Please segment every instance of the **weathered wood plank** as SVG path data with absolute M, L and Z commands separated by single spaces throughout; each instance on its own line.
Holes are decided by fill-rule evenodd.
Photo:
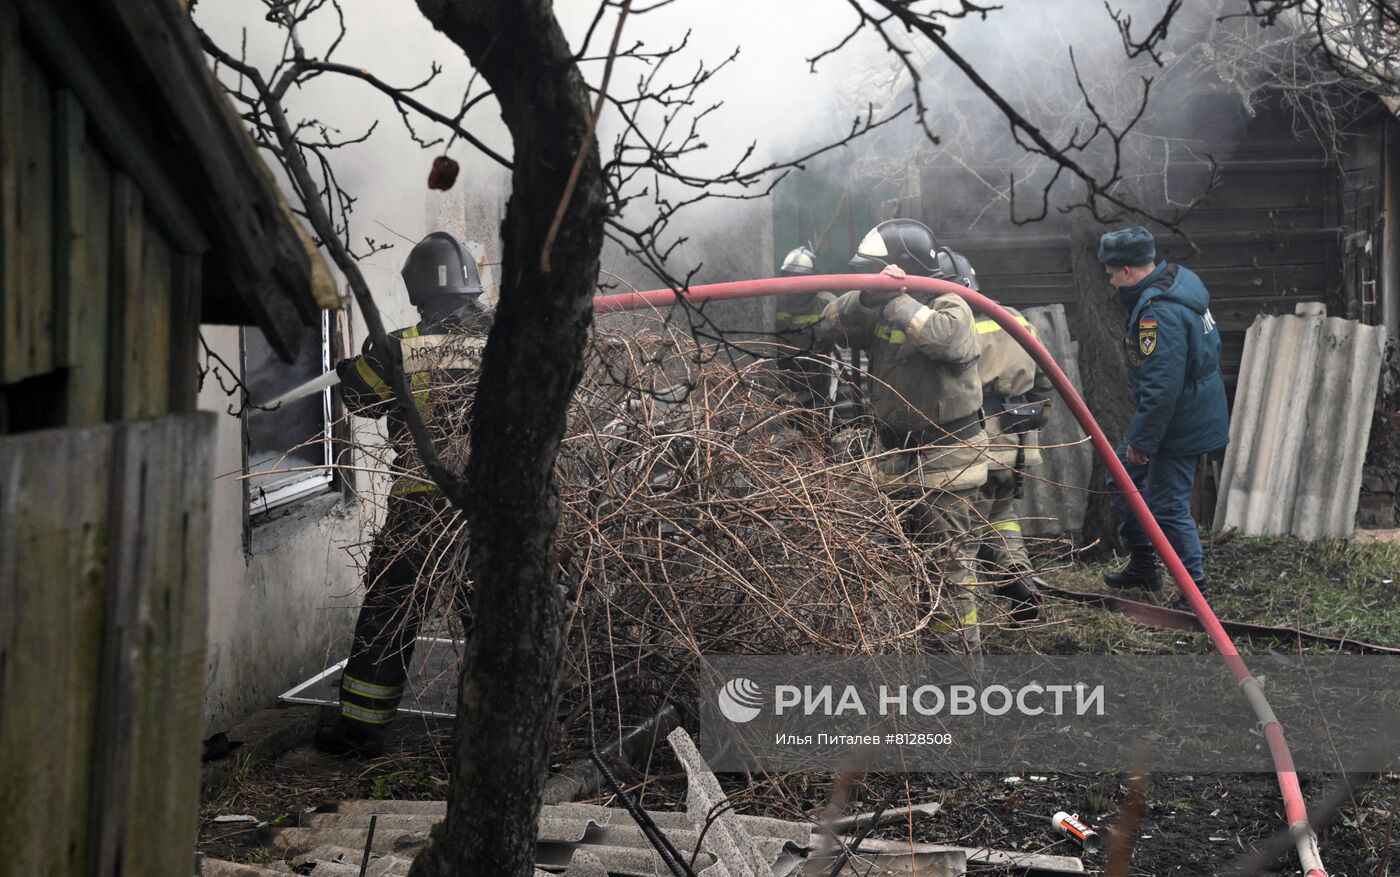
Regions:
M 1203 269 L 1197 272 L 1210 292 L 1212 302 L 1223 304 L 1229 299 L 1264 297 L 1290 297 L 1303 300 L 1336 302 L 1337 274 L 1329 270 L 1327 265 L 1318 264 L 1309 266 L 1287 266 L 1257 269 Z
M 109 338 L 107 420 L 134 419 L 140 410 L 139 392 L 133 387 L 140 365 L 142 302 L 141 274 L 143 250 L 143 196 L 132 179 L 123 174 L 113 174 L 112 181 L 110 223 L 110 333 Z
M 135 656 L 140 630 L 140 593 L 143 558 L 148 551 L 141 521 L 130 511 L 140 507 L 140 470 L 129 465 L 131 432 L 125 422 L 113 425 L 111 476 L 107 482 L 110 541 L 108 560 L 99 695 L 99 710 L 93 759 L 92 818 L 89 822 L 90 861 L 89 874 L 93 877 L 116 877 L 122 873 L 122 846 L 131 817 L 127 812 L 132 771 L 131 716 L 136 682 Z
M 97 709 L 104 603 L 111 427 L 81 430 L 47 431 L 0 439 L 0 704 L 0 813 L 4 813 L 4 831 L 0 833 L 0 871 L 27 875 L 75 875 L 86 869 L 89 810 L 91 801 L 90 771 Z
M 202 262 L 201 257 L 172 253 L 171 346 L 171 359 L 169 365 L 170 388 L 170 410 L 174 413 L 192 412 L 198 408 L 198 366 L 200 319 L 200 297 L 202 274 Z
M 142 233 L 141 278 L 137 304 L 141 317 L 133 333 L 128 329 L 125 342 L 134 345 L 136 372 L 128 376 L 133 381 L 129 385 L 137 394 L 135 410 L 138 417 L 152 417 L 170 413 L 170 391 L 172 383 L 172 312 L 173 288 L 172 253 L 158 230 L 147 222 Z
M 131 696 L 129 702 L 130 781 L 122 811 L 126 814 L 120 873 L 180 877 L 189 873 L 197 826 L 202 701 L 207 615 L 208 532 L 215 417 L 209 413 L 197 413 L 126 424 L 121 464 L 127 476 L 120 500 L 123 518 L 137 523 L 133 537 L 140 549 L 127 553 L 123 572 L 135 583 L 137 611 L 123 657 L 130 662 Z
M 5 121 L 0 126 L 0 384 L 20 379 L 18 364 L 23 360 L 22 347 L 12 350 L 20 333 L 16 323 L 19 317 L 20 215 L 18 199 L 22 140 L 23 66 L 18 21 L 9 2 L 0 2 L 0 118 Z M 11 362 L 15 363 L 16 374 L 11 374 Z
M 22 333 L 23 361 L 10 365 L 18 365 L 26 376 L 43 374 L 55 369 L 53 338 L 53 275 L 54 187 L 53 90 L 44 71 L 29 52 L 22 54 L 23 79 L 22 134 L 22 152 L 18 184 L 19 252 L 19 329 Z
M 105 415 L 109 329 L 111 174 L 101 149 L 88 138 L 85 114 L 72 93 L 62 92 L 57 98 L 57 143 L 55 277 L 56 300 L 62 304 L 56 309 L 55 340 L 57 362 L 68 369 L 65 403 L 65 422 L 72 427 L 102 422 Z
M 8 6 L 0 14 L 0 117 L 4 120 L 0 127 L 0 383 L 10 383 L 49 372 L 54 368 L 53 344 L 52 259 L 53 213 L 52 92 L 45 75 L 23 45 L 17 20 Z
M 860 852 L 910 855 L 943 851 L 961 851 L 966 853 L 968 863 L 1005 869 L 1040 871 L 1055 873 L 1080 874 L 1086 873 L 1084 863 L 1080 858 L 1018 851 L 963 847 L 874 838 L 867 838 L 861 842 Z
M 82 109 L 70 92 L 60 90 L 54 98 L 54 290 L 55 310 L 53 324 L 54 363 L 56 367 L 71 367 L 76 344 L 69 344 L 74 338 L 73 313 L 81 299 L 82 291 L 74 288 L 75 275 L 84 275 L 85 246 L 89 216 L 86 203 L 86 126 Z
M 92 46 L 83 47 L 68 28 L 77 22 L 65 22 L 60 5 L 48 0 L 17 0 L 5 5 L 16 8 L 34 47 L 44 55 L 54 69 L 63 71 L 64 85 L 76 94 L 87 113 L 92 132 L 112 155 L 118 168 L 136 179 L 164 231 L 184 251 L 198 253 L 208 248 L 208 241 L 167 169 L 161 167 L 159 155 L 152 149 L 152 137 L 133 123 L 132 98 L 117 95 L 124 85 L 93 65 Z M 91 34 L 91 21 L 82 25 Z
M 1217 186 L 1201 199 L 1202 206 L 1265 209 L 1273 208 L 1294 209 L 1320 205 L 1334 176 L 1324 169 L 1278 173 L 1251 168 L 1249 164 L 1241 164 L 1234 170 L 1221 172 Z M 1167 189 L 1174 201 L 1184 203 L 1203 195 L 1210 178 L 1210 168 L 1197 165 L 1171 167 L 1168 173 Z

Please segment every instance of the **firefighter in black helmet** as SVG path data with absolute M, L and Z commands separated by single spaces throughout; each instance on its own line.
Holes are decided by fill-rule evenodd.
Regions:
M 983 384 L 983 410 L 990 443 L 988 478 L 981 492 L 979 516 L 986 523 L 978 557 L 983 562 L 979 580 L 994 585 L 996 594 L 1011 601 L 1013 621 L 1032 622 L 1039 614 L 1038 578 L 1034 574 L 1015 507 L 1026 469 L 1041 462 L 1038 431 L 1046 422 L 1053 386 L 1034 360 L 996 321 L 980 315 L 974 325 L 980 348 L 979 370 Z M 962 255 L 945 248 L 936 253 L 943 277 L 974 290 L 980 289 L 973 265 Z M 1004 308 L 1034 336 L 1035 327 L 1013 307 Z
M 823 431 L 832 373 L 828 360 L 815 354 L 818 349 L 814 331 L 826 306 L 836 300 L 831 292 L 820 292 L 783 294 L 777 297 L 775 326 L 779 354 L 774 361 L 782 386 L 797 411 L 795 421 L 798 427 L 811 436 Z M 779 272 L 785 276 L 804 276 L 816 273 L 816 255 L 808 245 L 793 248 L 785 258 Z
M 870 472 L 881 488 L 910 506 L 903 523 L 912 540 L 937 547 L 938 570 L 951 598 L 952 611 L 943 610 L 941 626 L 956 633 L 968 651 L 980 650 L 976 605 L 969 590 L 977 584 L 974 569 L 974 511 L 988 472 L 987 439 L 981 417 L 982 383 L 978 367 L 980 355 L 971 308 L 957 295 L 915 296 L 901 292 L 849 291 L 826 309 L 817 332 L 820 337 L 866 350 L 870 364 L 869 404 L 882 452 L 871 460 Z M 854 269 L 900 277 L 940 275 L 935 237 L 927 227 L 913 220 L 897 219 L 880 223 L 865 236 L 850 264 Z M 919 598 L 929 604 L 933 595 L 923 594 Z
M 436 596 L 419 572 L 445 563 L 460 546 L 433 523 L 445 520 L 450 504 L 423 472 L 405 419 L 389 383 L 390 368 L 401 367 L 442 461 L 457 472 L 465 468 L 466 428 L 481 352 L 495 312 L 482 301 L 483 290 L 475 263 L 462 243 L 446 232 L 432 232 L 411 250 L 401 270 L 410 301 L 419 312 L 420 322 L 389 334 L 390 350 L 379 350 L 370 338 L 360 355 L 337 364 L 345 406 L 350 413 L 367 418 L 386 417 L 397 470 L 404 473 L 390 487 L 384 524 L 375 539 L 364 571 L 365 597 L 356 622 L 352 649 L 340 685 L 341 713 L 333 726 L 319 730 L 314 743 L 325 752 L 368 756 L 382 755 L 385 737 L 404 692 L 408 666 L 421 622 Z M 466 595 L 450 595 L 464 606 Z

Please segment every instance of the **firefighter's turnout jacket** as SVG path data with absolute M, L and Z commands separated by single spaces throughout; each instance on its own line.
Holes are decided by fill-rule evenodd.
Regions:
M 774 362 L 786 391 L 791 394 L 796 404 L 802 408 L 818 410 L 826 408 L 832 370 L 826 358 L 812 355 L 822 348 L 815 332 L 826 306 L 835 301 L 835 296 L 829 292 L 786 294 L 778 297 L 775 324 L 777 347 L 780 354 Z
M 985 482 L 987 437 L 981 419 L 983 388 L 979 368 L 980 348 L 972 309 L 957 295 L 938 296 L 926 304 L 905 293 L 878 309 L 862 306 L 859 291 L 851 291 L 827 307 L 817 329 L 819 339 L 866 349 L 870 364 L 870 412 L 876 421 L 881 445 L 887 452 L 921 448 L 917 454 L 882 453 L 875 466 L 885 485 L 962 490 L 975 489 Z
M 984 384 L 984 410 L 989 438 L 990 471 L 979 504 L 979 513 L 985 523 L 984 541 L 978 553 L 985 563 L 980 577 L 989 584 L 1032 573 L 1032 566 L 1022 533 L 1022 524 L 1016 512 L 1020 478 L 1026 469 L 1041 462 L 1039 433 L 1032 421 L 1043 420 L 1044 412 L 1027 413 L 1048 402 L 1054 387 L 1027 351 L 995 321 L 983 315 L 974 323 L 981 351 L 979 367 Z M 1015 309 L 1005 308 L 1018 322 L 1035 336 L 1035 327 Z
M 341 718 L 362 738 L 383 738 L 404 694 L 408 667 L 423 618 L 431 610 L 438 595 L 420 580 L 422 572 L 443 562 L 456 549 L 454 532 L 444 526 L 448 501 L 422 471 L 404 415 L 398 405 L 388 378 L 394 357 L 367 341 L 360 356 L 338 363 L 344 401 L 350 413 L 369 418 L 388 417 L 389 435 L 401 474 L 391 487 L 383 526 L 376 535 L 364 572 L 365 596 L 356 622 L 353 645 L 340 685 Z M 446 466 L 459 470 L 464 467 L 470 410 L 482 351 L 494 311 L 481 307 L 439 322 L 426 322 L 390 334 L 388 341 L 399 355 L 414 401 Z M 450 594 L 450 599 L 463 604 L 464 595 Z
M 791 293 L 778 296 L 776 303 L 776 329 L 780 339 L 788 345 L 803 351 L 815 348 L 815 329 L 820 322 L 825 308 L 836 300 L 836 296 L 829 292 L 812 293 Z
M 1043 404 L 1052 397 L 1053 388 L 1048 378 L 1025 349 L 997 323 L 989 317 L 980 316 L 974 325 L 980 348 L 979 370 L 983 383 L 983 406 L 990 443 L 990 454 L 993 468 L 1013 468 L 1020 450 L 1022 465 L 1031 466 L 1041 462 L 1038 432 L 1021 427 L 1015 414 L 1003 413 L 1025 404 Z M 1037 330 L 1020 312 L 1008 307 L 1007 311 L 1034 336 Z
M 470 406 L 484 345 L 495 311 L 484 307 L 442 322 L 422 322 L 389 335 L 410 386 L 416 408 L 422 414 L 444 463 L 451 468 L 462 469 Z M 393 355 L 376 349 L 372 339 L 367 339 L 360 355 L 337 364 L 344 402 L 349 413 L 368 418 L 387 417 L 389 440 L 397 455 L 397 467 L 402 473 L 391 489 L 391 496 L 437 490 L 424 476 L 404 415 L 396 404 L 389 376 Z

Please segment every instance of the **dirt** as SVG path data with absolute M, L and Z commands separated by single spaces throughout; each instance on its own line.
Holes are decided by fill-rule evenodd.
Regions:
M 944 805 L 937 816 L 916 825 L 914 840 L 1083 857 L 1090 874 L 1106 874 L 1107 853 L 1085 856 L 1077 845 L 1051 830 L 1050 817 L 1059 810 L 1075 813 L 1102 834 L 1107 847 L 1121 818 L 1118 807 L 1128 796 L 1126 779 L 1120 775 L 1021 774 L 1013 786 L 1002 776 L 979 776 L 925 783 L 924 800 L 936 800 Z M 1152 776 L 1146 797 L 1146 807 L 1127 834 L 1131 860 L 1129 874 L 1154 876 L 1224 874 L 1284 825 L 1278 790 L 1271 774 L 1197 776 Z M 1390 777 L 1365 793 L 1362 826 L 1342 826 L 1323 834 L 1322 850 L 1332 877 L 1381 875 L 1389 806 L 1400 792 L 1400 777 Z M 1297 874 L 1297 861 L 1291 847 L 1265 874 Z M 1331 779 L 1321 778 L 1305 783 L 1305 794 L 1329 788 Z M 908 837 L 907 830 L 885 832 L 888 837 Z
M 1400 646 L 1399 546 L 1393 544 L 1300 543 L 1226 539 L 1207 547 L 1207 570 L 1216 586 L 1211 600 L 1225 617 L 1293 626 Z M 853 789 L 849 811 L 870 810 L 894 787 L 893 806 L 936 800 L 943 807 L 937 816 L 914 824 L 912 840 L 1079 856 L 1082 851 L 1050 829 L 1050 815 L 1061 809 L 1078 814 L 1108 838 L 1123 819 L 1119 811 L 1130 794 L 1125 774 L 1026 774 L 1009 783 L 1005 775 L 871 775 Z M 214 823 L 216 814 L 247 814 L 269 824 L 288 824 L 302 807 L 345 798 L 442 799 L 445 795 L 450 735 L 415 722 L 401 722 L 387 757 L 366 763 L 326 757 L 302 747 L 268 764 L 233 771 L 220 788 L 206 790 L 200 839 L 206 853 L 253 863 L 267 858 L 255 825 Z M 1126 833 L 1132 863 L 1124 875 L 1223 875 L 1284 826 L 1281 797 L 1272 773 L 1239 775 L 1152 775 L 1142 812 Z M 1035 629 L 991 631 L 987 642 L 994 651 L 1055 653 L 1210 653 L 1210 645 L 1202 635 L 1147 628 L 1110 613 L 1073 604 L 1051 602 Z M 1400 869 L 1400 773 L 1365 779 L 1320 835 L 1324 860 L 1332 877 L 1382 877 Z M 831 795 L 832 776 L 811 774 L 750 782 L 746 777 L 730 775 L 721 779 L 736 796 L 740 812 L 802 819 L 820 811 Z M 648 808 L 678 807 L 685 790 L 677 766 L 658 757 L 649 777 L 623 773 Z M 1078 566 L 1055 575 L 1057 585 L 1091 591 L 1109 563 Z M 1302 776 L 1303 791 L 1313 809 L 1338 779 L 1330 775 Z M 1290 846 L 1262 875 L 1298 875 L 1297 859 Z M 1107 874 L 1105 852 L 1083 858 L 1090 874 Z M 1240 642 L 1243 653 L 1279 647 L 1277 641 Z M 910 837 L 908 827 L 881 830 L 884 838 Z M 1150 599 L 1167 602 L 1171 589 Z
M 853 790 L 849 812 L 871 811 L 893 786 L 892 806 L 935 801 L 943 805 L 937 816 L 914 823 L 914 841 L 1082 857 L 1089 874 L 1107 874 L 1105 851 L 1091 856 L 1050 828 L 1050 815 L 1060 810 L 1076 813 L 1109 840 L 1121 819 L 1119 808 L 1128 797 L 1128 780 L 1123 774 L 1022 774 L 1009 781 L 1006 774 L 869 776 Z M 267 861 L 256 824 L 214 823 L 215 814 L 245 813 L 271 825 L 292 824 L 299 808 L 347 798 L 441 799 L 446 793 L 444 752 L 450 738 L 417 727 L 401 731 L 387 757 L 366 763 L 327 757 L 303 747 L 243 776 L 236 792 L 207 802 L 201 825 L 201 847 L 208 855 L 250 862 Z M 1132 867 L 1125 874 L 1153 877 L 1224 874 L 1284 825 L 1278 788 L 1271 774 L 1237 775 L 1155 775 L 1150 778 L 1144 811 L 1128 833 Z M 1400 802 L 1400 775 L 1390 773 L 1365 785 L 1341 811 L 1337 823 L 1322 833 L 1321 846 L 1331 877 L 1383 877 L 1388 855 L 1400 841 L 1396 810 Z M 726 775 L 721 782 L 742 801 L 739 812 L 803 820 L 821 812 L 831 793 L 831 777 L 788 777 L 753 788 L 743 776 Z M 642 789 L 640 776 L 627 777 L 648 808 L 668 809 L 680 806 L 685 786 L 675 766 L 659 759 Z M 1337 778 L 1331 776 L 1304 776 L 1303 791 L 1310 801 L 1326 795 Z M 1299 873 L 1292 847 L 1262 875 L 1291 875 Z M 878 836 L 891 839 L 912 838 L 904 825 L 880 830 Z M 607 796 L 600 803 L 617 804 Z

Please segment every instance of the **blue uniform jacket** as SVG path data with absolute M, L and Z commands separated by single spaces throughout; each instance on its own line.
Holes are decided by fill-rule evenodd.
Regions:
M 1229 432 L 1226 392 L 1220 368 L 1221 337 L 1209 312 L 1209 294 L 1196 273 L 1175 264 L 1164 263 L 1137 285 L 1120 290 L 1129 311 L 1124 340 L 1130 386 L 1137 408 L 1128 430 L 1126 443 L 1149 455 L 1190 456 L 1217 450 L 1228 444 Z

